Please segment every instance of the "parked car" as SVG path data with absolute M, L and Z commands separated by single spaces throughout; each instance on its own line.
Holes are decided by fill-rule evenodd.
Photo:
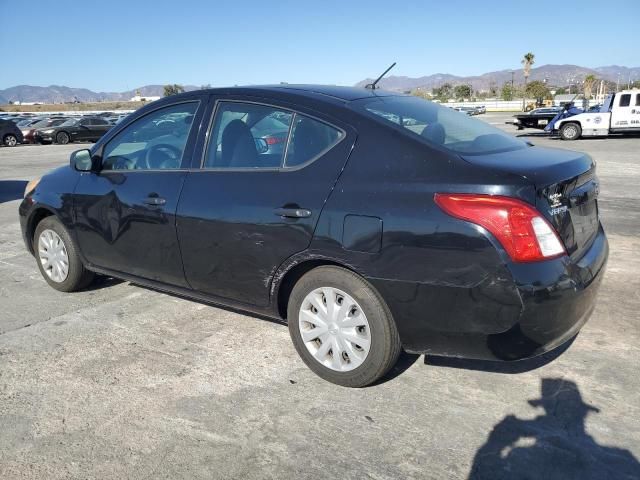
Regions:
M 23 142 L 23 136 L 15 121 L 11 120 L 0 120 L 0 137 L 3 145 L 11 147 Z
M 18 213 L 25 243 L 47 283 L 59 291 L 75 291 L 90 285 L 96 273 L 122 278 L 146 286 L 287 321 L 293 343 L 304 362 L 321 377 L 344 386 L 365 386 L 379 379 L 394 365 L 402 347 L 405 351 L 507 361 L 530 357 L 554 349 L 575 336 L 593 311 L 608 255 L 608 243 L 598 217 L 598 181 L 593 160 L 583 153 L 532 146 L 489 125 L 422 99 L 379 90 L 343 87 L 286 85 L 202 90 L 167 97 L 139 109 L 90 148 L 73 152 L 69 163 L 28 184 Z M 271 116 L 288 126 L 284 149 L 260 155 L 252 126 Z
M 473 108 L 476 110 L 476 114 L 485 114 L 486 112 L 486 106 L 482 105 L 481 106 L 477 106 Z
M 526 128 L 544 129 L 555 116 L 562 111 L 562 107 L 540 107 L 532 110 L 526 113 L 514 115 L 514 120 L 510 122 L 517 126 L 518 130 Z
M 462 107 L 457 107 L 456 110 L 462 113 L 464 113 L 470 116 L 476 115 L 477 113 L 475 107 L 470 107 L 460 106 Z
M 35 143 L 35 131 L 38 129 L 45 129 L 48 127 L 54 127 L 59 125 L 69 119 L 65 117 L 48 117 L 50 118 L 39 119 L 34 122 L 26 126 L 21 127 L 25 143 Z
M 34 136 L 35 141 L 39 143 L 52 143 L 65 144 L 76 141 L 97 141 L 110 129 L 111 125 L 106 120 L 96 117 L 82 117 L 80 118 L 70 118 L 59 125 L 54 127 L 40 128 L 35 131 Z

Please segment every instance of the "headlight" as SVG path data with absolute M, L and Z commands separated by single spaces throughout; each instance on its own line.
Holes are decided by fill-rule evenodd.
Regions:
M 39 182 L 40 182 L 41 178 L 37 178 L 28 182 L 25 189 L 24 193 L 24 197 L 25 197 L 35 189 Z
M 46 130 L 42 130 L 41 132 L 46 134 L 50 134 L 54 132 L 54 129 L 48 129 Z

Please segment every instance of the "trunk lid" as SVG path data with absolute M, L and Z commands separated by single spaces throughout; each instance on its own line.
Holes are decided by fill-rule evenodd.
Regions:
M 463 159 L 472 164 L 517 175 L 531 181 L 536 190 L 536 208 L 556 229 L 570 257 L 575 260 L 588 250 L 598 232 L 599 224 L 597 198 L 599 191 L 599 183 L 595 173 L 595 162 L 587 155 L 583 153 L 557 149 L 531 147 L 514 151 L 483 155 L 464 155 Z

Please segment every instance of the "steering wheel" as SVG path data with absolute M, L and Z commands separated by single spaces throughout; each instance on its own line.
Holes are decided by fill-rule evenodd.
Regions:
M 147 169 L 170 168 L 177 168 L 180 166 L 181 152 L 177 147 L 167 144 L 157 144 L 152 146 L 147 151 L 144 159 Z
M 135 160 L 128 158 L 124 156 L 112 156 L 107 159 L 108 163 L 106 165 L 109 169 L 114 170 L 130 170 L 135 168 Z

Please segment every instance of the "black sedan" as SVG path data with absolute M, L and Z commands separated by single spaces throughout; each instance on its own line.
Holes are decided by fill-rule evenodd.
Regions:
M 18 120 L 0 120 L 0 139 L 3 145 L 11 147 L 23 142 L 23 135 L 20 129 L 17 125 Z
M 33 135 L 35 143 L 51 143 L 66 144 L 76 141 L 98 141 L 112 126 L 104 119 L 97 117 L 83 117 L 81 118 L 70 118 L 59 125 L 36 129 Z
M 572 339 L 592 313 L 608 255 L 608 244 L 598 216 L 598 181 L 593 160 L 582 153 L 536 147 L 454 111 L 415 97 L 359 88 L 281 85 L 277 86 L 204 90 L 168 97 L 141 108 L 115 127 L 92 148 L 74 152 L 69 163 L 28 184 L 19 212 L 24 240 L 45 280 L 55 289 L 68 292 L 88 287 L 96 274 L 108 275 L 207 302 L 229 306 L 287 321 L 294 345 L 304 362 L 321 377 L 345 386 L 364 386 L 376 381 L 393 366 L 401 350 L 484 359 L 514 360 L 539 355 Z M 287 126 L 282 149 L 260 149 L 264 133 L 259 127 L 269 117 Z
M 562 107 L 542 107 L 523 114 L 514 115 L 514 120 L 511 122 L 520 130 L 525 128 L 544 129 L 555 116 L 562 111 Z

